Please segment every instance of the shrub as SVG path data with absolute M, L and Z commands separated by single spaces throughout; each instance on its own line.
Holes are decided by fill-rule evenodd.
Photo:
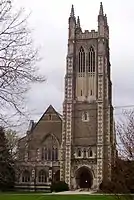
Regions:
M 106 193 L 113 193 L 115 190 L 115 185 L 113 184 L 114 183 L 108 180 L 106 181 L 102 181 L 102 182 L 99 187 L 100 190 Z
M 68 191 L 69 189 L 69 188 L 68 184 L 63 181 L 58 181 L 60 182 L 53 183 L 51 187 L 51 192 L 54 192 L 52 191 L 57 192 Z

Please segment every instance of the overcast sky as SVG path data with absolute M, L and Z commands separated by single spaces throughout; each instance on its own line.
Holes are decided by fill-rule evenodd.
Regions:
M 47 81 L 41 85 L 34 85 L 30 91 L 28 97 L 28 106 L 31 111 L 33 119 L 37 120 L 43 113 L 49 104 L 52 104 L 60 113 L 62 109 L 64 81 L 64 77 L 66 65 L 65 61 L 66 59 L 67 44 L 68 24 L 68 19 L 70 12 L 71 4 L 74 4 L 75 14 L 80 16 L 81 24 L 83 30 L 88 29 L 97 29 L 97 16 L 99 11 L 100 1 L 98 0 L 69 0 L 65 1 L 61 0 L 16 0 L 17 5 L 25 7 L 28 12 L 31 11 L 31 15 L 29 19 L 29 26 L 34 29 L 33 36 L 35 43 L 35 45 L 40 46 L 40 56 L 43 58 L 39 65 L 41 73 L 45 74 Z M 110 29 L 110 49 L 113 90 L 113 105 L 115 106 L 134 105 L 134 34 L 134 0 L 103 0 L 104 11 L 107 15 Z M 121 112 L 117 109 L 117 113 Z

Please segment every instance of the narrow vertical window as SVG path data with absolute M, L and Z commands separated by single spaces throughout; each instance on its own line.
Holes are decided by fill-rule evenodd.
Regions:
M 88 157 L 92 157 L 93 155 L 93 153 L 91 149 L 89 149 L 88 152 Z
M 81 91 L 81 97 L 82 95 L 82 89 Z
M 55 159 L 57 162 L 58 158 L 58 149 L 56 147 L 55 152 Z
M 44 153 L 43 151 L 44 155 L 45 160 L 48 160 L 48 149 L 46 148 L 44 148 Z
M 85 159 L 86 157 L 86 149 L 84 147 L 83 156 Z
M 22 174 L 22 182 L 30 182 L 30 172 L 27 170 L 25 170 Z
M 52 156 L 51 157 L 52 153 L 52 152 L 50 148 L 48 148 L 48 160 L 51 160 Z
M 94 156 L 93 155 L 92 150 L 90 150 L 90 157 Z
M 95 72 L 95 52 L 92 46 L 89 51 L 89 63 L 88 67 L 89 65 L 89 70 L 87 71 L 91 72 Z
M 55 161 L 55 150 L 56 149 L 52 148 L 52 161 Z
M 38 177 L 38 181 L 41 183 L 43 183 L 47 182 L 47 178 L 46 173 L 44 170 L 40 170 L 39 173 Z
M 84 120 L 87 120 L 88 119 L 87 112 L 84 112 Z
M 78 157 L 81 157 L 81 149 L 78 149 Z
M 85 72 L 85 53 L 83 47 L 81 47 L 79 51 L 79 73 L 81 73 Z
M 89 113 L 85 111 L 83 112 L 82 113 L 82 121 L 87 122 L 89 121 Z
M 49 113 L 48 120 L 52 120 L 52 115 L 50 114 Z

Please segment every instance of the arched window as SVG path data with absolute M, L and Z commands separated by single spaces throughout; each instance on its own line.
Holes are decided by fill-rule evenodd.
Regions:
M 83 153 L 83 157 L 86 158 L 86 149 L 84 147 Z
M 95 72 L 95 52 L 93 48 L 94 47 L 90 47 L 89 54 L 89 63 L 88 67 L 89 65 L 89 70 L 87 71 L 91 72 Z
M 81 149 L 79 147 L 78 152 L 78 157 L 81 157 Z
M 93 155 L 93 153 L 91 149 L 89 149 L 88 152 L 88 157 L 92 157 Z
M 22 174 L 22 182 L 30 182 L 30 172 L 27 170 L 25 170 Z
M 85 53 L 83 47 L 81 47 L 79 51 L 79 72 L 81 73 L 85 72 Z
M 56 149 L 52 148 L 52 161 L 56 160 L 55 159 L 55 150 Z
M 51 161 L 49 160 L 53 161 L 57 161 L 58 159 L 58 148 L 53 148 L 49 147 L 51 148 L 44 148 L 42 151 L 42 160 L 48 160 Z
M 52 115 L 50 113 L 48 116 L 48 120 L 52 120 Z
M 94 156 L 93 155 L 92 150 L 90 150 L 90 157 Z
M 84 120 L 87 120 L 88 119 L 87 112 L 84 112 Z
M 44 148 L 43 155 L 44 153 L 44 160 L 47 160 L 48 158 L 47 148 Z
M 48 148 L 48 160 L 51 160 L 52 151 L 51 150 L 53 149 Z
M 89 113 L 87 111 L 83 111 L 82 114 L 82 121 L 84 122 L 88 122 L 89 120 Z
M 41 183 L 43 183 L 47 182 L 47 178 L 46 173 L 44 170 L 40 170 L 38 176 L 38 181 Z
M 43 143 L 44 149 L 45 150 L 41 153 L 44 153 L 44 160 L 53 161 L 59 160 L 58 159 L 58 149 L 59 145 L 57 140 L 55 136 L 51 134 L 49 134 L 45 139 Z
M 58 149 L 56 147 L 55 152 L 55 159 L 57 162 L 58 158 Z

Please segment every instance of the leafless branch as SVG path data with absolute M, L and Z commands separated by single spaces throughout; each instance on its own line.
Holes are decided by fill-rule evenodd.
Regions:
M 11 1 L 5 0 L 0 0 L 0 108 L 1 110 L 0 123 L 6 123 L 7 119 L 5 117 L 5 112 L 6 115 L 17 112 L 18 115 L 25 115 L 25 107 L 24 102 L 25 98 L 25 94 L 30 88 L 30 84 L 33 82 L 44 82 L 45 80 L 44 76 L 39 75 L 38 72 L 37 61 L 38 63 L 38 50 L 33 47 L 33 43 L 31 35 L 31 31 L 29 29 L 27 25 L 27 20 L 30 15 L 23 17 L 24 13 L 24 9 L 20 9 L 19 11 L 15 13 Z

